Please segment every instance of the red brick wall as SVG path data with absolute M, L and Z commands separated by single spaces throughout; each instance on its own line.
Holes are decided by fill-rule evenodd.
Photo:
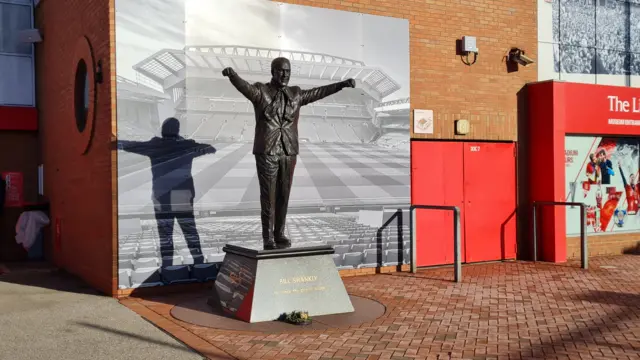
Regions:
M 508 74 L 504 57 L 506 53 L 513 46 L 523 48 L 533 59 L 537 57 L 537 0 L 501 1 L 481 0 L 469 1 L 434 0 L 430 1 L 393 0 L 282 0 L 288 3 L 306 5 L 408 19 L 410 24 L 411 78 L 411 109 L 434 109 L 434 135 L 416 134 L 416 138 L 507 140 L 516 140 L 517 126 L 517 92 L 528 82 L 537 80 L 537 67 L 533 65 Z M 466 66 L 456 54 L 456 40 L 466 36 L 476 36 L 479 55 L 476 65 Z M 470 120 L 471 133 L 464 136 L 454 136 L 454 122 L 457 118 Z
M 638 233 L 634 233 L 607 235 L 587 236 L 588 252 L 589 257 L 608 255 L 618 255 L 628 253 L 640 253 L 640 237 Z M 580 248 L 581 242 L 579 237 L 567 237 L 567 259 L 580 259 Z
M 41 158 L 44 164 L 45 194 L 51 201 L 52 226 L 50 236 L 55 239 L 55 221 L 61 220 L 60 247 L 54 247 L 54 260 L 56 264 L 81 277 L 92 286 L 108 294 L 113 293 L 115 273 L 113 267 L 115 261 L 113 248 L 115 233 L 114 213 L 115 214 L 113 183 L 111 140 L 115 130 L 112 120 L 112 99 L 111 68 L 112 64 L 110 31 L 112 16 L 110 0 L 44 0 L 35 9 L 36 27 L 42 31 L 43 41 L 36 45 L 36 71 L 40 134 Z M 83 36 L 89 40 L 95 61 L 102 60 L 105 82 L 96 85 L 97 99 L 94 105 L 95 117 L 91 142 L 85 154 L 81 150 L 87 139 L 86 135 L 81 136 L 76 128 L 74 115 L 73 90 L 75 71 L 78 59 L 78 47 Z
M 113 0 L 44 0 L 36 9 L 36 24 L 43 32 L 44 41 L 37 46 L 37 61 L 42 157 L 45 167 L 45 193 L 51 197 L 53 218 L 62 218 L 62 249 L 56 253 L 56 261 L 104 292 L 115 293 L 115 261 L 114 246 L 117 241 L 117 210 L 116 155 L 109 147 L 115 133 L 115 98 Z M 537 51 L 536 1 L 500 2 L 491 1 L 459 2 L 436 0 L 427 3 L 405 0 L 284 0 L 291 3 L 403 18 L 410 21 L 411 51 L 411 90 L 412 108 L 433 109 L 435 114 L 435 138 L 516 140 L 517 108 L 516 94 L 525 83 L 536 79 L 537 68 L 533 66 L 514 73 L 507 73 L 504 55 L 511 46 L 523 47 L 534 59 Z M 82 35 L 87 36 L 92 44 L 95 58 L 102 60 L 106 83 L 97 86 L 98 96 L 96 107 L 95 134 L 89 151 L 84 155 L 80 154 L 73 143 L 75 127 L 73 118 L 72 87 L 75 44 Z M 464 65 L 456 54 L 456 40 L 464 35 L 477 36 L 480 53 L 478 62 L 471 67 Z M 467 118 L 471 123 L 471 134 L 463 137 L 454 136 L 454 119 Z

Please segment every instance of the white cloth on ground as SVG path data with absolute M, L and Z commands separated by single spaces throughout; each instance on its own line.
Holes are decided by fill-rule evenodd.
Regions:
M 22 245 L 24 249 L 28 251 L 34 244 L 42 228 L 48 225 L 50 221 L 47 215 L 41 211 L 26 211 L 21 214 L 16 224 L 16 239 L 17 243 Z

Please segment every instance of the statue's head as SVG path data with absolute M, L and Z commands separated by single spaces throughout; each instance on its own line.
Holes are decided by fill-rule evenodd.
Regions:
M 171 117 L 169 118 L 168 118 L 163 122 L 161 130 L 161 134 L 163 138 L 167 138 L 178 137 L 180 130 L 180 122 L 175 118 Z
M 290 61 L 286 58 L 282 57 L 278 57 L 272 61 L 271 65 L 272 83 L 279 86 L 287 86 L 290 78 L 291 72 L 291 68 Z

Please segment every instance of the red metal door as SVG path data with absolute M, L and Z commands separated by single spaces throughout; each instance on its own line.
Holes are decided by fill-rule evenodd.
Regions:
M 412 181 L 411 186 L 411 196 L 412 204 L 425 205 L 441 205 L 458 206 L 461 211 L 461 221 L 464 225 L 463 196 L 463 142 L 412 141 L 411 146 Z M 417 266 L 429 266 L 453 263 L 453 215 L 451 211 L 435 210 L 416 210 L 416 260 Z M 464 230 L 461 234 L 462 249 L 464 249 Z M 464 262 L 464 251 L 462 255 Z
M 464 209 L 465 217 L 464 230 L 466 242 L 463 248 L 466 256 L 466 262 L 477 262 L 516 258 L 516 172 L 515 143 L 464 143 Z

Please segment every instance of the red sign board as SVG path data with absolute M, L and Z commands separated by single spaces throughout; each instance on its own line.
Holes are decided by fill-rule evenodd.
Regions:
M 19 172 L 3 172 L 1 177 L 5 180 L 6 186 L 5 202 L 4 207 L 19 207 L 23 206 L 24 202 L 24 189 L 23 174 Z
M 611 134 L 640 135 L 640 88 L 570 83 L 556 83 L 557 88 L 554 88 L 554 103 L 559 109 L 565 120 L 565 133 L 603 135 Z

